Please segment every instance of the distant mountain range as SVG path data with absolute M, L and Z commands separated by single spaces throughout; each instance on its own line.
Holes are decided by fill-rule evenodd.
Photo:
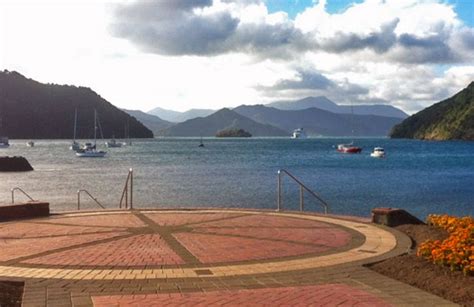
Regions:
M 131 110 L 121 109 L 138 120 L 142 123 L 149 129 L 153 132 L 154 135 L 159 135 L 161 130 L 163 130 L 170 127 L 174 125 L 174 123 L 167 121 L 162 119 L 157 116 L 153 115 L 137 110 Z
M 474 80 L 464 89 L 452 97 L 435 104 L 411 116 L 398 125 L 394 127 L 390 135 L 393 138 L 410 138 L 434 140 L 448 140 L 453 139 L 470 140 L 474 140 Z
M 148 125 L 157 135 L 180 136 L 212 136 L 219 130 L 234 128 L 243 129 L 255 136 L 267 136 L 290 135 L 295 128 L 304 128 L 309 135 L 318 136 L 346 136 L 350 135 L 363 136 L 386 136 L 394 125 L 409 116 L 401 110 L 389 105 L 357 105 L 353 107 L 354 115 L 352 115 L 350 106 L 339 105 L 323 96 L 290 101 L 279 101 L 264 105 L 255 105 L 249 106 L 243 105 L 233 109 L 236 114 L 230 113 L 228 109 L 217 111 L 221 116 L 209 116 L 215 114 L 213 110 L 205 109 L 193 109 L 183 112 L 172 111 L 160 108 L 156 108 L 149 112 L 169 121 L 178 123 L 162 131 L 157 131 Z M 246 121 L 236 115 L 245 116 Z M 269 135 L 264 133 L 270 133 L 269 127 L 274 128 Z M 264 125 L 265 129 L 257 124 Z M 227 116 L 222 116 L 223 112 Z
M 307 97 L 303 99 L 291 101 L 279 101 L 268 104 L 266 106 L 284 110 L 301 110 L 311 108 L 316 108 L 334 113 L 343 114 L 351 114 L 351 105 L 339 105 L 323 96 L 319 96 L 317 97 Z M 405 119 L 409 115 L 401 110 L 390 105 L 375 104 L 373 105 L 353 105 L 352 107 L 354 115 L 374 115 L 388 117 L 393 117 Z
M 124 137 L 127 124 L 129 128 L 129 136 L 133 138 L 148 138 L 153 137 L 152 132 L 136 119 L 111 104 L 89 88 L 64 85 L 44 84 L 27 78 L 16 72 L 0 71 L 0 116 L 2 123 L 0 134 L 11 138 L 36 139 L 46 138 L 51 139 L 66 139 L 73 138 L 75 109 L 78 109 L 77 138 L 92 138 L 94 133 L 94 108 L 98 112 L 101 127 L 105 138 L 116 137 Z
M 200 117 L 188 120 L 182 123 L 177 124 L 161 131 L 159 135 L 164 136 L 215 136 L 218 131 L 230 129 L 243 129 L 249 132 L 254 136 L 285 136 L 289 134 L 286 131 L 270 125 L 259 123 L 255 121 L 226 108 L 224 108 L 206 117 Z
M 183 122 L 187 120 L 199 117 L 205 117 L 217 111 L 216 110 L 206 109 L 191 109 L 187 111 L 183 112 L 168 110 L 158 107 L 146 112 L 149 114 L 157 116 L 162 119 L 170 122 L 177 123 Z
M 400 122 L 400 118 L 369 115 L 362 115 L 338 114 L 319 109 L 314 107 L 302 110 L 282 110 L 262 105 L 256 105 L 254 106 L 241 106 L 234 109 L 235 112 L 262 124 L 272 125 L 286 131 L 288 136 L 296 128 L 304 128 L 309 135 L 318 136 L 349 136 L 353 134 L 356 136 L 386 136 L 394 125 Z

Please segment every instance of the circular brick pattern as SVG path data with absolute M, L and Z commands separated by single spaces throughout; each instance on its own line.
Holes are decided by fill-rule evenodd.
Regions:
M 161 212 L 155 213 L 116 214 L 55 218 L 39 222 L 34 221 L 10 224 L 0 229 L 0 234 L 5 240 L 0 243 L 1 249 L 16 249 L 4 260 L 14 260 L 21 257 L 20 264 L 72 267 L 151 267 L 226 263 L 266 260 L 334 252 L 354 243 L 354 235 L 340 227 L 317 221 L 289 217 L 248 214 L 216 213 L 173 213 Z
M 155 211 L 105 212 L 89 214 L 74 214 L 0 225 L 0 249 L 9 251 L 0 260 L 0 275 L 9 276 L 47 277 L 71 279 L 92 279 L 181 278 L 203 276 L 223 276 L 295 270 L 320 267 L 368 258 L 388 252 L 395 246 L 395 240 L 391 234 L 371 225 L 312 215 L 250 211 L 200 210 L 196 211 Z

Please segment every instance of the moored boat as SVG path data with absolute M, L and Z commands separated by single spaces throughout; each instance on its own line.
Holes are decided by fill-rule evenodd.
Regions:
M 385 156 L 385 150 L 381 147 L 375 147 L 370 155 L 371 157 L 380 158 L 384 158 Z
M 106 142 L 106 146 L 109 148 L 117 148 L 121 147 L 126 144 L 121 142 L 117 142 L 115 138 L 112 138 L 112 139 Z
M 345 153 L 350 154 L 359 153 L 362 151 L 362 147 L 355 146 L 353 140 L 348 144 L 338 144 L 337 147 L 337 151 L 341 153 Z M 351 127 L 352 139 L 354 136 L 354 132 L 353 115 L 353 107 L 351 102 Z
M 76 138 L 77 120 L 77 107 L 75 110 L 74 131 L 73 136 L 73 141 L 70 147 L 69 148 L 70 150 L 77 151 L 81 149 L 80 143 L 76 142 Z
M 8 148 L 10 146 L 8 137 L 4 137 L 0 136 L 0 148 Z
M 337 151 L 343 153 L 360 153 L 362 150 L 362 148 L 357 146 L 354 146 L 353 143 L 349 143 L 351 144 L 341 144 L 337 145 Z
M 307 138 L 307 136 L 303 128 L 299 128 L 294 130 L 292 135 L 291 138 L 294 139 L 303 139 Z
M 97 113 L 94 109 L 94 143 L 85 143 L 85 144 L 82 148 L 77 151 L 76 152 L 76 156 L 79 157 L 88 157 L 86 158 L 93 157 L 103 157 L 107 154 L 106 153 L 105 151 L 99 151 L 96 149 L 97 129 Z

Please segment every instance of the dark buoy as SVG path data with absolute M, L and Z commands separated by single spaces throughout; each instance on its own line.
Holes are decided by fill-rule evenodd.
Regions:
M 5 157 L 0 157 L 0 172 L 18 172 L 33 171 L 33 168 L 25 157 L 18 157 L 17 156 L 13 157 L 3 156 Z

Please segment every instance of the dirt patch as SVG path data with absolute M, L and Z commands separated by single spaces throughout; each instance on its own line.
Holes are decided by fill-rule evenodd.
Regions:
M 459 304 L 466 306 L 474 306 L 474 276 L 465 276 L 460 272 L 451 272 L 449 268 L 436 265 L 416 256 L 416 248 L 419 244 L 428 239 L 437 240 L 443 240 L 449 235 L 443 230 L 433 227 L 425 225 L 402 225 L 395 228 L 411 237 L 413 242 L 413 250 L 408 254 L 395 257 L 373 265 L 370 268 L 379 273 L 421 289 Z
M 23 291 L 24 284 L 25 283 L 21 282 L 0 281 L 0 306 L 6 306 L 17 307 L 21 306 Z

